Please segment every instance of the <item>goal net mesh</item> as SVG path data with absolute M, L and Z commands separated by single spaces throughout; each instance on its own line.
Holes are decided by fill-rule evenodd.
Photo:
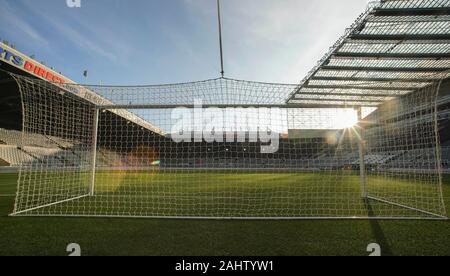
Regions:
M 22 164 L 14 214 L 33 216 L 106 216 L 137 217 L 216 218 L 432 218 L 446 216 L 441 187 L 440 152 L 436 111 L 436 101 L 439 87 L 437 83 L 407 95 L 383 99 L 368 95 L 341 97 L 342 101 L 330 103 L 325 95 L 311 93 L 302 97 L 301 104 L 286 105 L 285 100 L 297 87 L 293 85 L 280 85 L 221 79 L 184 84 L 134 87 L 56 85 L 41 81 L 15 76 L 20 88 L 23 104 L 23 139 L 19 149 L 34 158 Z M 354 109 L 362 100 L 369 108 Z

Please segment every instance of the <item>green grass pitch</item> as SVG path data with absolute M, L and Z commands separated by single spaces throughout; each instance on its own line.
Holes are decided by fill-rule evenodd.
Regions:
M 67 255 L 66 246 L 70 243 L 77 243 L 81 245 L 83 255 L 191 255 L 196 256 L 211 255 L 368 255 L 366 249 L 368 244 L 375 242 L 381 244 L 383 255 L 450 255 L 450 223 L 446 221 L 355 221 L 351 220 L 287 221 L 224 221 L 104 218 L 48 218 L 8 217 L 13 207 L 17 178 L 17 174 L 0 174 L 0 255 Z M 450 177 L 445 177 L 444 190 L 448 208 L 450 204 Z M 98 188 L 101 193 L 101 183 Z

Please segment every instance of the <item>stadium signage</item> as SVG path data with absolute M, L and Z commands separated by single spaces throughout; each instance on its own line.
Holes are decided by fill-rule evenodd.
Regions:
M 38 78 L 52 82 L 61 88 L 61 93 L 68 92 L 76 95 L 79 97 L 97 105 L 111 105 L 112 103 L 86 88 L 77 84 L 68 78 L 65 77 L 44 66 L 37 63 L 23 54 L 5 44 L 0 42 L 0 62 L 3 61 Z M 138 125 L 162 135 L 165 135 L 162 130 L 155 127 L 148 122 L 137 116 L 125 110 L 116 110 L 114 113 L 135 123 Z
M 13 52 L 6 49 L 0 46 L 0 58 L 8 63 L 20 68 L 29 73 L 35 76 L 54 83 L 65 84 L 66 82 L 63 78 L 54 73 L 42 66 L 38 65 L 34 62 L 30 60 L 24 58 L 19 55 L 14 54 Z
M 202 100 L 196 100 L 194 109 L 182 108 L 173 108 L 171 117 L 174 122 L 171 131 L 171 138 L 176 143 L 191 143 L 195 142 L 218 143 L 223 143 L 225 139 L 227 143 L 246 142 L 248 137 L 248 142 L 253 143 L 261 142 L 261 153 L 276 153 L 279 149 L 280 135 L 272 129 L 283 119 L 283 114 L 281 108 L 228 108 L 224 109 L 216 108 L 203 108 Z M 258 114 L 257 121 L 250 114 Z M 247 125 L 237 122 L 248 122 Z

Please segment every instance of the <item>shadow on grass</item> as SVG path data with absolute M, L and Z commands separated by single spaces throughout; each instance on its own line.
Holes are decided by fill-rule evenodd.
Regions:
M 390 246 L 380 225 L 378 220 L 369 220 L 372 232 L 377 242 L 380 246 L 382 251 L 382 255 L 385 256 L 393 256 L 393 254 Z M 376 217 L 369 199 L 364 202 L 368 211 L 369 217 Z

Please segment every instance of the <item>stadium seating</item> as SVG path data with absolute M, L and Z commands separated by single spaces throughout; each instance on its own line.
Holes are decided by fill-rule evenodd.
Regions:
M 10 146 L 0 145 L 0 158 L 10 164 L 10 166 L 19 166 L 24 163 L 30 162 L 34 162 L 35 158 L 14 146 Z
M 442 166 L 444 170 L 449 171 L 450 169 L 450 147 L 443 147 L 442 150 L 441 158 L 442 160 Z
M 35 162 L 45 162 L 49 166 L 60 167 L 79 166 L 81 163 L 83 158 L 79 157 L 84 155 L 81 152 L 76 154 L 74 143 L 72 143 L 60 138 L 35 134 L 26 134 L 22 138 L 22 132 L 12 130 L 0 129 L 0 135 L 2 143 L 0 145 L 0 159 L 4 160 L 10 167 L 17 167 L 24 164 L 25 165 Z
M 22 142 L 22 139 L 24 139 L 24 144 L 27 146 L 31 146 L 47 148 L 65 148 L 72 147 L 75 145 L 63 139 L 55 137 L 41 135 L 39 134 L 27 134 L 22 138 L 22 132 L 14 130 L 8 130 L 0 128 L 0 135 L 1 139 L 5 144 L 10 145 L 21 146 Z
M 208 169 L 288 169 L 307 170 L 318 169 L 323 170 L 334 168 L 359 167 L 359 158 L 358 153 L 336 154 L 336 149 L 315 145 L 316 152 L 295 153 L 295 158 L 286 159 L 282 153 L 271 158 L 245 157 L 213 158 L 207 151 L 198 153 L 198 157 L 194 158 L 188 154 L 179 158 L 167 157 L 162 157 L 160 166 L 164 168 L 193 169 L 197 168 Z M 76 167 L 90 164 L 90 154 L 85 149 L 77 148 L 76 143 L 64 139 L 36 134 L 27 134 L 23 137 L 26 142 L 26 146 L 22 146 L 22 133 L 18 131 L 0 129 L 0 156 L 2 166 L 16 167 L 25 164 L 35 162 L 45 162 L 47 166 L 58 167 Z M 398 169 L 417 168 L 429 169 L 436 164 L 427 164 L 428 156 L 435 154 L 433 149 L 423 149 L 421 150 L 395 151 L 369 154 L 365 155 L 365 164 L 369 166 L 375 166 L 382 168 L 385 164 Z M 120 153 L 105 149 L 99 149 L 97 164 L 98 168 L 135 168 L 139 166 L 150 166 L 143 164 L 133 164 L 132 156 L 127 153 Z M 450 141 L 442 143 L 442 166 L 444 170 L 450 171 Z M 289 142 L 285 142 L 284 147 L 289 148 Z M 201 146 L 198 151 L 203 151 Z
M 100 149 L 97 155 L 97 166 L 100 168 L 112 168 L 117 167 L 115 168 L 126 166 L 125 158 L 118 153 L 111 151 L 103 149 Z

